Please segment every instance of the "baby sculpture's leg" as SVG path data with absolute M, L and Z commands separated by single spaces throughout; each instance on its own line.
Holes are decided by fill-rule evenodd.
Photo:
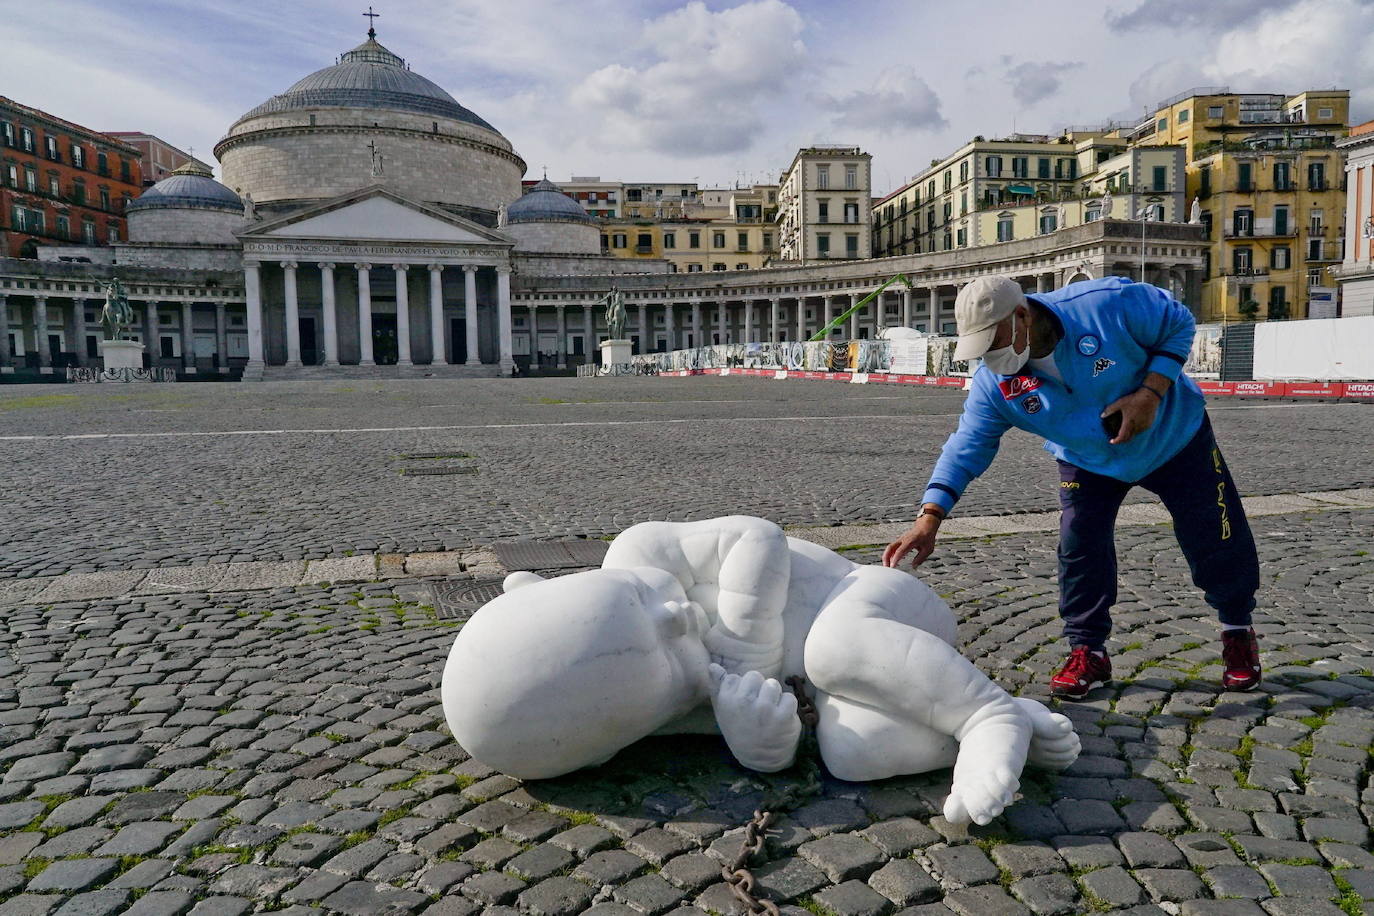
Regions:
M 866 753 L 871 770 L 881 766 L 888 755 L 875 741 L 900 739 L 900 723 L 907 723 L 906 740 L 947 744 L 949 737 L 958 742 L 952 789 L 944 811 L 949 820 L 987 823 L 1013 801 L 1032 735 L 1032 721 L 1010 696 L 964 658 L 952 645 L 913 624 L 935 607 L 912 608 L 912 602 L 939 602 L 932 592 L 902 572 L 876 567 L 859 568 L 836 588 L 809 633 L 805 653 L 805 671 L 813 684 L 836 700 L 842 721 L 846 712 L 855 723 L 866 722 L 869 728 L 822 729 L 819 735 L 822 755 L 830 766 L 832 753 L 850 769 L 860 769 Z M 946 765 L 948 752 L 930 751 L 931 768 Z M 844 700 L 873 711 L 864 717 L 844 708 Z

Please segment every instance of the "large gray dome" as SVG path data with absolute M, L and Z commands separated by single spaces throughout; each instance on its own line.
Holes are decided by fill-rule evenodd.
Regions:
M 365 43 L 341 55 L 340 62 L 304 77 L 284 92 L 271 98 L 245 114 L 240 120 L 293 110 L 328 107 L 398 110 L 448 118 L 473 124 L 496 132 L 489 123 L 461 105 L 441 87 L 409 69 L 404 60 L 370 37 Z
M 522 196 L 507 206 L 507 223 L 514 223 L 554 220 L 592 223 L 596 222 L 578 203 L 545 177 L 534 185 Z
M 227 210 L 236 214 L 242 214 L 243 203 L 237 194 L 224 185 L 214 180 L 210 171 L 198 163 L 188 162 L 168 176 L 147 189 L 127 206 L 128 211 L 158 208 L 190 208 Z

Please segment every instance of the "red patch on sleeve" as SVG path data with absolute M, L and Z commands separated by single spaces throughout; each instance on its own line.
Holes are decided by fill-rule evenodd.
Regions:
M 1028 375 L 1020 375 L 1011 377 L 999 382 L 999 387 L 1005 399 L 1010 400 L 1024 394 L 1038 389 L 1043 382 L 1040 378 Z

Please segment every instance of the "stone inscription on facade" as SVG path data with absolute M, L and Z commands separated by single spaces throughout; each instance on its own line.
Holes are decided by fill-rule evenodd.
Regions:
M 329 243 L 277 242 L 246 242 L 244 252 L 246 257 L 269 255 L 302 255 L 306 254 L 329 255 L 344 253 L 351 255 L 381 258 L 397 256 L 468 258 L 489 258 L 503 253 L 502 248 L 495 246 L 491 248 L 447 246 L 368 245 L 340 241 Z

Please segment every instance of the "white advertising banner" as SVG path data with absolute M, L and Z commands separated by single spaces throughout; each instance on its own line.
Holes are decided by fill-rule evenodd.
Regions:
M 1374 315 L 1320 320 L 1259 322 L 1254 329 L 1254 379 L 1329 380 L 1374 380 Z

